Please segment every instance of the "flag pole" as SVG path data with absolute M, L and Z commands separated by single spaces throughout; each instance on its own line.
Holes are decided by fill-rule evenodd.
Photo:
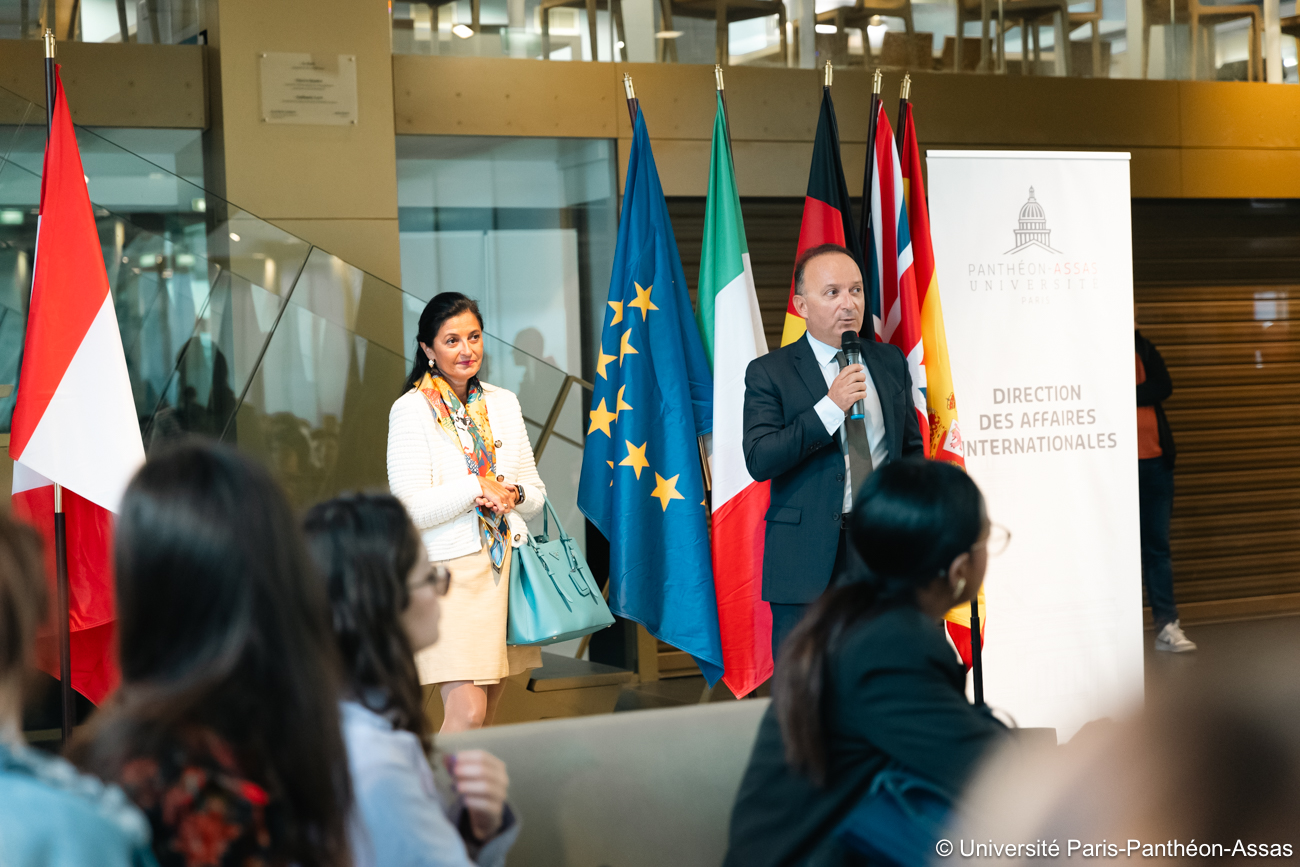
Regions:
M 864 171 L 864 180 L 861 228 L 861 248 L 863 252 L 864 262 L 870 248 L 872 215 L 871 210 L 871 189 L 875 164 L 874 151 L 878 114 L 881 101 L 882 79 L 882 72 L 877 68 L 874 72 L 873 78 L 866 152 L 866 165 Z
M 726 145 L 728 154 L 732 159 L 732 167 L 734 173 L 734 155 L 732 148 L 729 113 L 726 99 L 723 69 L 720 64 L 715 64 L 715 78 L 716 90 L 721 102 L 726 136 Z M 702 471 L 702 477 L 706 495 L 705 506 L 710 518 L 710 535 L 712 534 L 711 513 L 711 499 L 712 489 L 711 468 L 708 458 L 708 449 L 705 444 L 704 437 L 697 437 Z M 711 691 L 706 685 L 705 696 L 709 695 Z
M 900 92 L 896 138 L 896 147 L 902 152 L 905 139 L 905 133 L 904 128 L 906 116 L 906 109 L 910 99 L 910 89 L 911 85 L 910 74 L 906 73 L 900 88 Z
M 632 79 L 629 74 L 625 74 L 623 78 L 628 109 L 633 126 L 635 126 L 636 116 L 639 109 L 639 101 L 635 94 Z
M 732 151 L 730 127 L 729 111 L 726 98 L 723 73 L 723 68 L 719 65 L 715 65 L 715 71 L 716 89 L 721 100 L 724 118 L 724 124 L 726 129 L 728 154 L 732 156 L 734 170 L 734 154 Z
M 74 725 L 75 700 L 71 683 L 70 618 L 70 600 L 67 559 L 66 516 L 64 512 L 62 486 L 54 483 L 54 519 L 59 631 L 60 672 L 62 716 L 62 739 L 65 746 L 69 743 Z M 47 27 L 44 34 L 46 102 L 47 106 L 47 146 L 52 133 L 53 116 L 56 94 L 55 48 L 56 40 L 52 29 Z

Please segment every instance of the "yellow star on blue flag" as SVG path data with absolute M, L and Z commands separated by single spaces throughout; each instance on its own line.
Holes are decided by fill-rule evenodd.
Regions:
M 607 302 L 612 314 L 606 317 L 597 360 L 598 374 L 591 402 L 578 500 L 581 510 L 610 542 L 610 608 L 616 615 L 644 624 L 652 635 L 692 655 L 711 684 L 721 676 L 723 664 L 706 511 L 695 504 L 706 498 L 697 437 L 709 432 L 712 424 L 712 375 L 694 315 L 643 118 L 638 112 L 625 184 L 617 246 Z M 618 347 L 616 358 L 602 347 Z

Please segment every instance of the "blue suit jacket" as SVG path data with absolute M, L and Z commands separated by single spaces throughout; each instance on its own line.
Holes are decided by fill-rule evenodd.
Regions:
M 841 523 L 845 465 L 836 437 L 829 434 L 813 406 L 829 391 L 808 340 L 804 338 L 751 361 L 746 372 L 743 445 L 747 469 L 755 481 L 771 480 L 771 503 L 766 519 L 762 599 L 778 603 L 809 603 L 818 597 L 831 582 Z M 888 459 L 924 455 L 924 445 L 912 398 L 912 383 L 905 357 L 896 346 L 863 340 L 864 363 L 879 396 L 883 413 Z

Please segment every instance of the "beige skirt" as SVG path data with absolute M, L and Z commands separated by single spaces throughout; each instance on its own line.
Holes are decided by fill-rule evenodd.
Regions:
M 486 549 L 445 562 L 452 576 L 447 595 L 442 598 L 438 642 L 415 655 L 421 684 L 471 681 L 478 685 L 496 684 L 503 679 L 541 666 L 540 649 L 534 646 L 507 646 L 505 642 L 509 589 L 510 560 L 513 550 L 507 545 L 507 555 L 501 572 L 497 572 Z

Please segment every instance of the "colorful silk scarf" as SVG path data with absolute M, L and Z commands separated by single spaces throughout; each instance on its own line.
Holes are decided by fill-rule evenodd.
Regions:
M 471 474 L 495 477 L 495 443 L 493 439 L 484 392 L 477 378 L 472 378 L 468 384 L 467 401 L 464 406 L 443 376 L 426 373 L 417 387 L 429 404 L 439 425 L 464 452 L 466 463 Z M 505 547 L 509 532 L 505 515 L 496 516 L 489 507 L 480 506 L 476 509 L 479 519 L 480 534 L 489 551 L 494 566 L 500 571 L 504 561 Z M 473 449 L 464 448 L 460 434 L 461 430 L 468 433 L 473 441 Z

